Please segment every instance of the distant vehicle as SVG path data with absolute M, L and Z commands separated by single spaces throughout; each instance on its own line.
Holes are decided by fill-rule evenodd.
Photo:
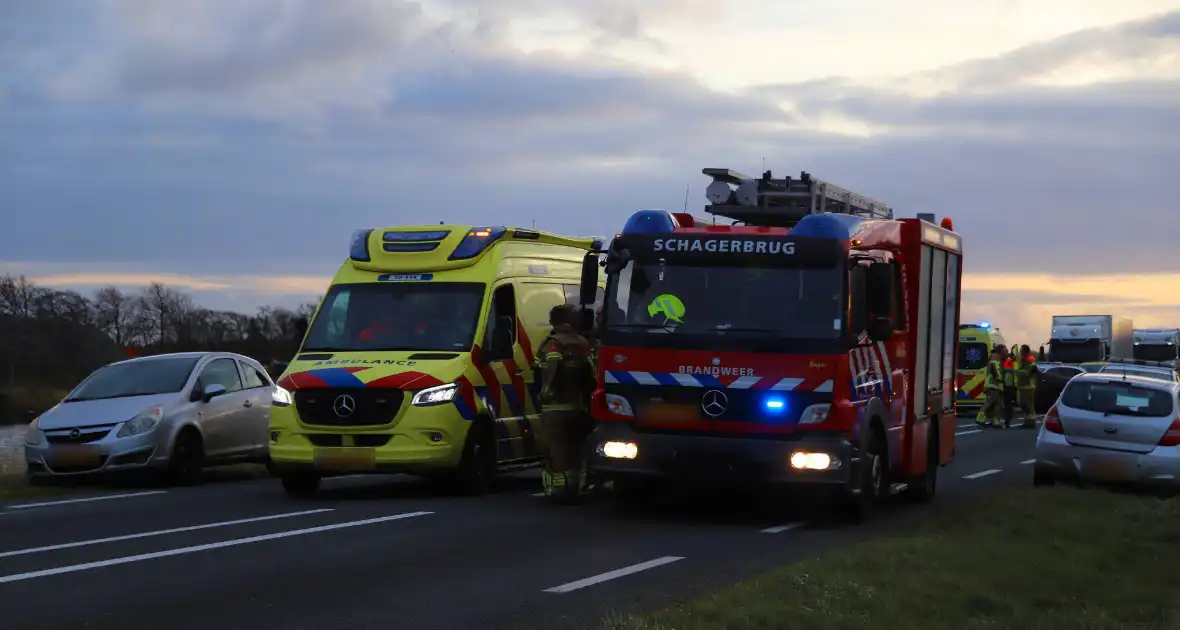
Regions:
M 1066 385 L 1073 377 L 1087 372 L 1079 366 L 1048 362 L 1037 364 L 1038 373 L 1035 391 L 1035 408 L 1038 414 L 1046 412 L 1056 401 Z
M 1106 361 L 1092 361 L 1090 362 L 1084 362 L 1076 365 L 1078 368 L 1088 373 L 1095 373 L 1099 371 L 1109 363 Z
M 202 352 L 156 355 L 109 364 L 93 372 L 64 399 L 32 422 L 26 434 L 25 455 L 30 480 L 138 470 L 159 470 L 177 484 L 195 483 L 206 465 L 267 461 L 268 421 L 274 384 L 261 365 L 253 359 L 232 353 Z
M 1167 328 L 1163 329 L 1139 329 L 1134 331 L 1134 340 L 1133 359 L 1156 361 L 1175 361 L 1180 358 L 1180 328 Z
M 957 394 L 958 408 L 964 410 L 970 407 L 981 407 L 984 401 L 985 369 L 988 363 L 990 354 L 995 347 L 1006 343 L 1001 331 L 987 322 L 981 322 L 976 324 L 960 324 L 958 333 L 959 341 L 959 363 L 957 377 Z
M 1107 361 L 1113 358 L 1131 358 L 1133 354 L 1133 338 L 1134 328 L 1132 319 L 1110 315 L 1073 315 L 1069 316 L 1053 316 L 1047 360 L 1074 363 L 1096 361 Z
M 1125 374 L 1142 376 L 1150 378 L 1157 378 L 1169 381 L 1180 381 L 1175 370 L 1171 367 L 1127 364 L 1119 363 L 1111 363 L 1102 367 L 1098 372 L 1101 374 Z
M 1040 486 L 1070 480 L 1161 486 L 1173 490 L 1180 489 L 1180 418 L 1177 411 L 1180 406 L 1180 383 L 1135 375 L 1098 373 L 1079 375 L 1069 381 L 1059 400 L 1047 413 L 1037 437 L 1035 449 L 1034 485 Z

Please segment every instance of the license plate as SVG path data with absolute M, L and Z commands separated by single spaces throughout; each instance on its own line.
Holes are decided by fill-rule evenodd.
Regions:
M 82 467 L 97 468 L 100 463 L 100 453 L 94 450 L 80 447 L 68 447 L 64 448 L 55 449 L 50 458 L 54 466 L 63 467 Z
M 315 464 L 322 469 L 332 471 L 357 471 L 372 470 L 375 466 L 375 454 L 372 448 L 349 448 L 345 449 L 324 449 L 318 450 L 315 456 Z
M 641 414 L 641 423 L 647 426 L 675 425 L 695 422 L 701 420 L 701 412 L 698 405 L 670 404 L 654 404 L 646 407 Z
M 1097 457 L 1086 460 L 1086 472 L 1095 477 L 1111 481 L 1126 481 L 1134 478 L 1134 472 L 1133 465 L 1123 459 L 1115 458 L 1102 458 Z

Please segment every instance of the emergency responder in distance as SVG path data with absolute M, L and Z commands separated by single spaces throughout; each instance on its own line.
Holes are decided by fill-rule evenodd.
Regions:
M 1010 427 L 1013 417 L 1016 404 L 1016 373 L 1015 348 L 1010 350 L 1006 350 L 1002 365 L 1003 371 L 1003 421 L 1005 429 Z
M 576 330 L 578 311 L 572 306 L 563 304 L 554 307 L 550 313 L 551 333 L 540 343 L 537 353 L 537 377 L 541 385 L 542 421 L 541 450 L 544 457 L 542 479 L 545 496 L 572 500 L 585 490 L 586 478 L 583 447 L 590 428 L 589 397 L 593 387 L 594 374 L 591 362 L 591 344 Z
M 993 349 L 989 357 L 989 361 L 985 369 L 985 401 L 977 416 L 976 423 L 986 427 L 993 427 L 998 428 L 1001 424 L 1001 416 L 1003 404 L 1003 394 L 1002 387 L 1003 377 L 1002 362 L 1005 358 L 1006 352 L 1001 345 Z
M 1037 361 L 1028 345 L 1022 345 L 1018 354 L 1017 369 L 1017 389 L 1018 405 L 1024 416 L 1022 428 L 1032 428 L 1036 427 L 1035 394 L 1035 390 L 1037 371 Z

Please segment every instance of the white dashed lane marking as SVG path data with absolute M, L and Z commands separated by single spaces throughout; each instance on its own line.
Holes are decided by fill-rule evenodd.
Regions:
M 1034 464 L 1036 463 L 1036 459 L 1030 459 L 1019 462 L 1022 465 L 1027 465 Z
M 31 503 L 11 504 L 6 507 L 11 510 L 37 508 L 80 503 L 155 495 L 164 494 L 168 492 L 164 490 L 156 490 L 154 491 L 148 491 L 96 496 L 62 500 Z
M 963 476 L 963 479 L 973 480 L 992 475 L 1002 472 L 1001 469 L 990 469 L 978 472 Z
M 547 589 L 543 592 L 561 594 L 566 593 L 636 573 L 682 560 L 685 557 L 673 556 L 665 556 L 651 560 L 600 574 Z
M 800 522 L 796 522 L 767 528 L 760 530 L 761 533 L 776 534 L 802 527 L 806 523 Z

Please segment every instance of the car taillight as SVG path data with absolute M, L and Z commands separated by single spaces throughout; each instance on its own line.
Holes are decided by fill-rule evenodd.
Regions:
M 1063 427 L 1061 423 L 1056 405 L 1054 405 L 1049 408 L 1044 417 L 1044 426 L 1047 431 L 1057 434 L 1063 434 L 1064 432 Z
M 1180 445 L 1180 417 L 1176 417 L 1171 424 L 1159 442 L 1159 446 L 1176 446 Z

